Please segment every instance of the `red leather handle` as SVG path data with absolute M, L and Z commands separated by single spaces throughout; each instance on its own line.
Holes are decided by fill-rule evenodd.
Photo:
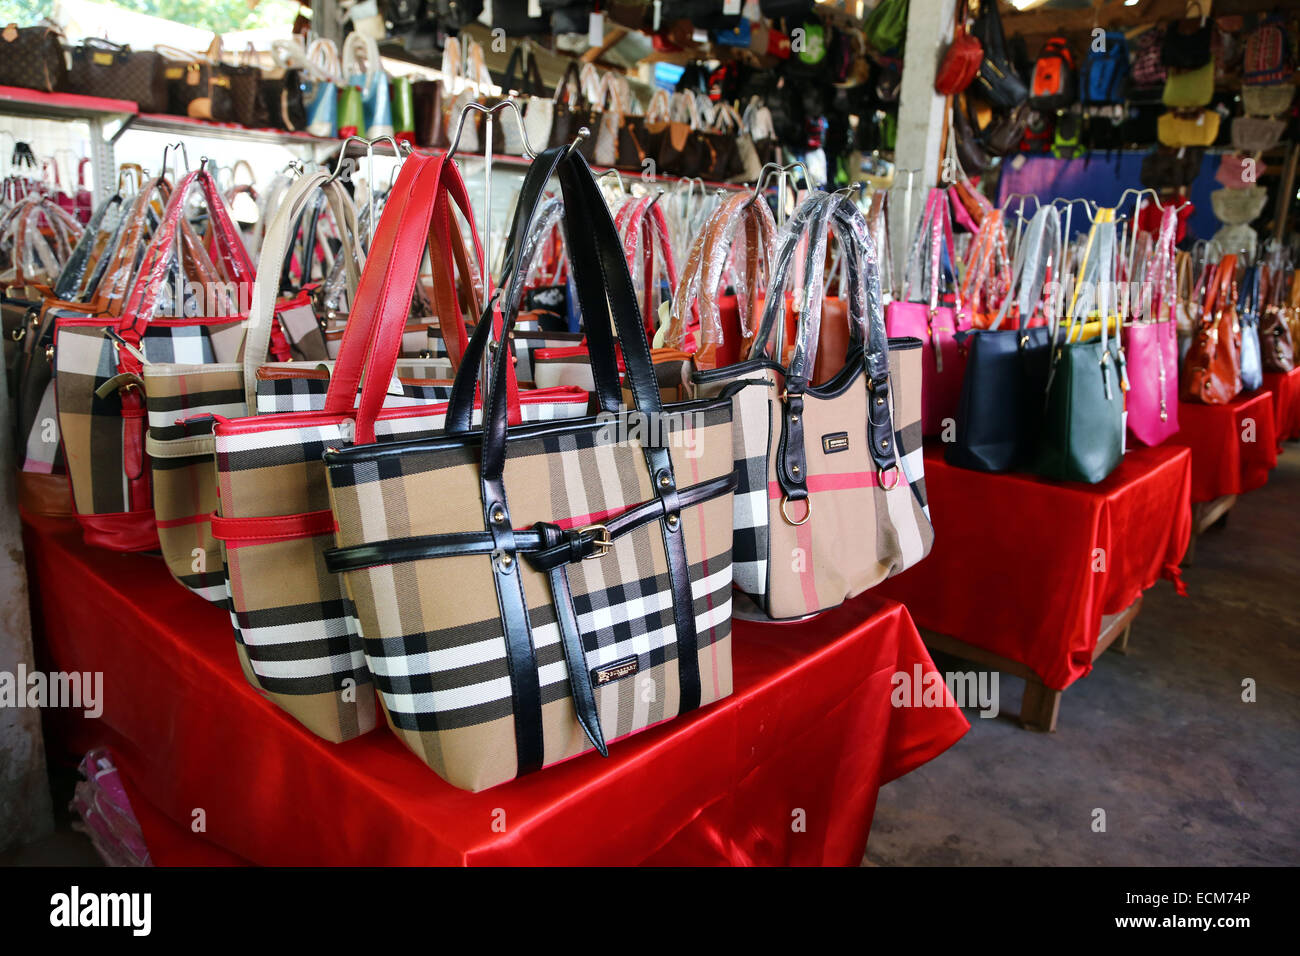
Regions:
M 223 267 L 218 271 L 222 278 L 250 288 L 242 293 L 246 299 L 255 278 L 255 272 L 242 241 L 230 218 L 213 177 L 204 168 L 186 174 L 170 195 L 161 226 L 152 239 L 122 315 L 122 331 L 134 330 L 139 333 L 152 316 L 170 263 L 174 257 L 176 232 L 183 227 L 181 222 L 188 193 L 197 180 L 203 190 L 208 209 L 214 248 Z

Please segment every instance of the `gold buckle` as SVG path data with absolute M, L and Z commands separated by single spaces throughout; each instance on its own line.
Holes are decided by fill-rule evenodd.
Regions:
M 806 523 L 811 517 L 811 510 L 812 501 L 810 497 L 803 499 L 806 503 L 807 509 L 804 517 L 800 520 L 793 520 L 787 510 L 790 501 L 789 496 L 783 498 L 780 508 L 781 514 L 785 521 L 792 526 L 798 527 Z
M 589 532 L 593 533 L 593 544 L 597 549 L 583 560 L 604 557 L 612 548 L 612 538 L 606 526 L 602 524 L 594 524 L 580 528 L 579 533 L 584 535 Z

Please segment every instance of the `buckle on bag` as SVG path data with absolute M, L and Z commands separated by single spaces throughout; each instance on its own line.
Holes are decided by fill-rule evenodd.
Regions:
M 578 529 L 578 533 L 585 536 L 589 532 L 593 534 L 592 543 L 595 549 L 592 554 L 586 556 L 584 560 L 604 557 L 612 548 L 612 538 L 606 526 L 602 524 L 594 524 Z
M 798 527 L 806 523 L 811 518 L 811 509 L 812 501 L 811 497 L 803 499 L 807 506 L 805 514 L 802 519 L 796 521 L 791 518 L 787 510 L 790 500 L 787 496 L 783 498 L 780 508 L 781 513 L 786 522 L 792 526 Z

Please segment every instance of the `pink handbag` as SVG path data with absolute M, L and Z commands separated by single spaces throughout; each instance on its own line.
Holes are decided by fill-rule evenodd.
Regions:
M 1175 258 L 1175 239 L 1178 217 L 1172 204 L 1164 208 L 1155 246 L 1152 251 L 1139 302 L 1144 302 L 1149 288 L 1150 310 L 1136 309 L 1141 318 L 1124 323 L 1124 347 L 1129 388 L 1126 397 L 1127 426 L 1134 439 L 1146 446 L 1158 445 L 1178 431 L 1178 378 L 1179 356 L 1176 319 L 1177 289 Z
M 888 336 L 919 338 L 925 346 L 922 355 L 921 421 L 923 435 L 940 434 L 945 419 L 955 420 L 967 358 L 955 339 L 956 332 L 971 328 L 970 314 L 962 307 L 955 279 L 953 238 L 948 194 L 943 188 L 932 188 L 908 258 L 905 275 L 903 300 L 891 302 L 884 311 Z M 941 305 L 941 285 L 946 283 L 953 291 L 953 306 Z

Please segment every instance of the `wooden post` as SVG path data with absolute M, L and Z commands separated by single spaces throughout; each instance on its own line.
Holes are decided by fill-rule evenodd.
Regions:
M 39 710 L 35 708 L 0 706 L 0 853 L 13 846 L 32 842 L 52 832 L 53 820 Z M 6 363 L 0 362 L 0 427 L 6 428 L 5 440 L 0 440 L 0 672 L 9 681 L 16 681 L 20 666 L 27 673 L 34 672 L 28 587 L 14 477 L 14 447 L 9 438 L 15 423 L 7 383 Z M 15 686 L 15 693 L 26 695 L 26 688 Z

